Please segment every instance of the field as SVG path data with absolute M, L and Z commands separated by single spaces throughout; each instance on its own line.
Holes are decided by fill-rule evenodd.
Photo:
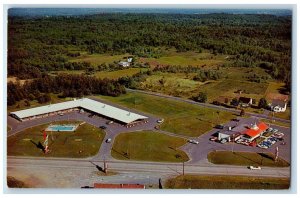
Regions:
M 142 131 L 140 132 L 121 133 L 117 136 L 114 142 L 111 154 L 114 158 L 124 160 L 136 160 L 149 161 L 172 162 L 181 162 L 188 161 L 188 156 L 182 151 L 178 148 L 186 143 L 186 140 L 181 138 L 169 136 L 167 135 L 152 131 Z
M 139 73 L 141 71 L 145 71 L 145 69 L 143 68 L 130 68 L 121 70 L 113 71 L 108 72 L 108 71 L 97 72 L 94 74 L 92 74 L 96 77 L 101 78 L 116 79 L 127 76 L 133 76 L 135 74 Z
M 190 98 L 192 95 L 192 93 L 197 93 L 203 83 L 195 81 L 191 79 L 190 78 L 191 75 L 188 76 L 182 73 L 170 74 L 172 73 L 162 73 L 158 72 L 154 75 L 152 75 L 147 78 L 145 82 L 140 83 L 139 88 L 140 88 L 144 90 L 149 90 L 166 94 L 176 96 L 187 98 Z M 164 83 L 162 84 L 159 82 L 163 79 Z
M 274 161 L 274 155 L 270 153 L 261 153 L 241 152 L 220 151 L 213 151 L 215 152 L 211 152 L 208 154 L 208 158 L 209 162 L 216 164 L 238 165 L 244 166 L 248 166 L 252 165 L 257 166 L 257 165 L 261 166 L 276 167 L 286 167 L 290 166 L 290 164 L 284 160 L 279 158 L 277 162 Z
M 104 54 L 88 54 L 85 52 L 81 52 L 81 56 L 75 58 L 71 58 L 70 57 L 69 62 L 88 62 L 92 64 L 94 66 L 101 65 L 99 64 L 105 63 L 107 64 L 112 63 L 115 61 L 119 62 L 119 61 L 123 60 L 124 57 L 129 56 L 129 54 L 116 55 Z
M 179 176 L 167 180 L 164 185 L 164 188 L 173 189 L 288 189 L 290 186 L 290 180 L 287 178 L 268 178 L 260 177 L 238 176 L 232 176 L 228 175 L 224 176 L 209 175 L 205 176 L 189 175 L 185 175 L 183 176 Z
M 231 113 L 220 111 L 218 116 L 217 110 L 215 110 L 181 102 L 174 100 L 157 97 L 139 93 L 128 93 L 119 97 L 97 96 L 99 97 L 124 106 L 144 112 L 152 114 L 165 119 L 164 123 L 161 125 L 161 129 L 178 134 L 180 134 L 193 137 L 197 137 L 205 133 L 213 128 L 216 124 L 220 123 L 224 123 L 230 120 L 236 116 Z
M 195 66 L 215 66 L 215 65 L 224 63 L 226 60 L 227 55 L 214 55 L 208 52 L 199 53 L 190 51 L 188 52 L 178 52 L 177 53 L 175 49 L 169 49 L 164 51 L 162 57 L 158 58 L 141 58 L 139 62 L 144 63 L 149 62 L 150 66 L 154 67 L 158 65 L 179 65 L 186 66 L 190 65 Z
M 89 157 L 94 155 L 98 152 L 105 135 L 105 133 L 101 130 L 88 124 L 84 124 L 78 127 L 75 132 L 46 132 L 49 136 L 49 147 L 51 152 L 45 155 L 42 150 L 43 138 L 43 131 L 49 124 L 45 124 L 39 126 L 33 127 L 25 130 L 12 136 L 8 137 L 7 144 L 8 145 L 7 152 L 7 156 L 26 156 L 49 157 L 69 157 L 80 158 Z M 75 121 L 65 122 L 57 122 L 54 124 L 76 123 Z

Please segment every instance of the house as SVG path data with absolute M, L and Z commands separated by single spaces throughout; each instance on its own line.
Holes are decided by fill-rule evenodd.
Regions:
M 251 105 L 252 105 L 252 98 L 242 97 L 240 97 L 239 100 L 240 105 L 243 107 L 247 107 Z
M 287 102 L 282 100 L 276 99 L 274 100 L 272 100 L 271 109 L 272 111 L 277 112 L 284 112 L 286 111 L 287 103 Z
M 133 59 L 134 58 L 128 58 L 127 61 L 129 63 L 131 63 Z
M 130 65 L 130 63 L 125 61 L 121 61 L 120 63 L 119 61 L 119 65 L 123 67 L 129 67 Z

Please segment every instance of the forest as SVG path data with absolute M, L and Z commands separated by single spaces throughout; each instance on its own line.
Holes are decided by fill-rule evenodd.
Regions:
M 8 90 L 8 105 L 13 105 L 17 102 L 24 99 L 29 100 L 36 100 L 41 103 L 49 102 L 51 98 L 49 97 L 49 93 L 60 94 L 57 96 L 62 98 L 69 97 L 82 97 L 85 95 L 99 94 L 103 95 L 116 96 L 126 93 L 125 87 L 118 82 L 118 81 L 106 79 L 101 80 L 94 77 L 87 76 L 83 75 L 75 75 L 61 74 L 54 77 L 48 75 L 28 81 L 23 85 L 17 83 L 9 82 L 7 90 Z
M 23 17 L 8 17 L 8 75 L 24 79 L 36 78 L 40 80 L 51 79 L 59 81 L 61 79 L 47 76 L 47 72 L 65 70 L 93 70 L 88 62 L 68 62 L 69 58 L 80 56 L 81 51 L 91 54 L 101 54 L 105 53 L 113 55 L 127 53 L 139 57 L 150 57 L 157 58 L 161 56 L 163 49 L 175 48 L 179 52 L 191 51 L 200 52 L 207 50 L 214 54 L 223 54 L 230 55 L 230 62 L 223 67 L 259 67 L 268 70 L 272 78 L 285 82 L 288 89 L 290 89 L 291 69 L 291 16 L 283 16 L 248 14 L 189 14 L 111 13 L 105 13 L 89 16 L 60 16 L 29 18 Z M 219 78 L 220 74 L 216 71 L 207 71 L 196 69 L 198 74 L 195 80 L 202 81 Z M 157 71 L 170 72 L 184 69 L 179 66 L 175 68 L 156 68 Z M 110 82 L 119 88 L 124 82 L 128 87 L 128 81 L 123 79 L 116 82 Z M 60 89 L 50 90 L 38 89 L 41 93 L 64 91 Z M 93 93 L 103 92 L 90 87 L 88 90 Z M 114 94 L 106 92 L 106 94 L 117 95 L 123 92 L 123 87 Z M 100 64 L 97 70 L 107 70 L 106 66 Z M 24 90 L 31 89 L 32 85 L 25 85 Z M 10 97 L 10 89 L 12 85 L 8 84 L 8 96 Z M 67 90 L 72 90 L 73 87 L 63 87 Z M 255 76 L 249 80 L 255 80 Z M 71 95 L 65 92 L 65 96 Z

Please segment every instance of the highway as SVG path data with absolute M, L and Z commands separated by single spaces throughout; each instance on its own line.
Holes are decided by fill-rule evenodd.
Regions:
M 155 182 L 160 178 L 167 178 L 173 176 L 181 175 L 183 172 L 183 163 L 162 163 L 148 162 L 126 161 L 120 161 L 116 160 L 112 161 L 107 161 L 109 171 L 117 172 L 119 174 L 117 175 L 109 177 L 107 176 L 95 178 L 91 176 L 93 173 L 98 172 L 96 165 L 103 167 L 103 161 L 90 161 L 90 159 L 48 158 L 22 157 L 15 157 L 9 156 L 7 159 L 8 169 L 8 173 L 14 173 L 14 170 L 20 169 L 35 177 L 42 178 L 39 172 L 53 172 L 46 177 L 49 180 L 68 178 L 76 184 L 77 180 L 86 181 L 86 183 L 79 183 L 77 187 L 88 185 L 92 185 L 91 181 L 94 182 L 111 182 L 117 179 L 117 182 L 132 183 L 136 182 L 134 177 L 130 177 L 127 175 L 133 175 L 138 173 L 140 182 L 148 183 L 147 178 L 152 177 L 151 181 Z M 184 165 L 184 170 L 185 174 L 210 175 L 241 175 L 248 176 L 271 177 L 290 177 L 290 168 L 274 168 L 268 167 L 261 170 L 251 170 L 244 166 L 215 165 L 206 163 L 195 165 Z M 88 181 L 92 178 L 95 180 Z

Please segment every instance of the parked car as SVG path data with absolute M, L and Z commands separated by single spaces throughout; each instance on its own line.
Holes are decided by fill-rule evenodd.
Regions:
M 221 140 L 220 143 L 223 144 L 227 142 L 228 142 L 227 139 L 226 140 L 225 138 Z
M 198 144 L 199 144 L 199 142 L 195 140 L 188 140 L 189 143 Z
M 215 128 L 220 129 L 224 129 L 224 125 L 216 125 Z
M 213 141 L 215 141 L 219 138 L 217 137 L 212 137 L 208 140 Z
M 106 143 L 110 143 L 111 142 L 111 138 L 107 138 L 109 139 L 106 139 Z
M 115 123 L 112 121 L 108 121 L 105 123 L 109 125 Z
M 164 119 L 160 119 L 156 121 L 158 122 L 156 123 L 163 123 L 164 121 Z
M 261 170 L 261 167 L 259 166 L 249 166 L 249 169 L 252 170 Z
M 279 131 L 278 129 L 273 129 L 272 132 L 275 133 Z
M 63 116 L 64 114 L 63 113 L 59 113 L 59 116 Z
M 266 130 L 269 132 L 273 131 L 273 127 L 272 129 L 271 127 Z
M 105 126 L 100 126 L 99 128 L 104 129 L 108 128 Z

